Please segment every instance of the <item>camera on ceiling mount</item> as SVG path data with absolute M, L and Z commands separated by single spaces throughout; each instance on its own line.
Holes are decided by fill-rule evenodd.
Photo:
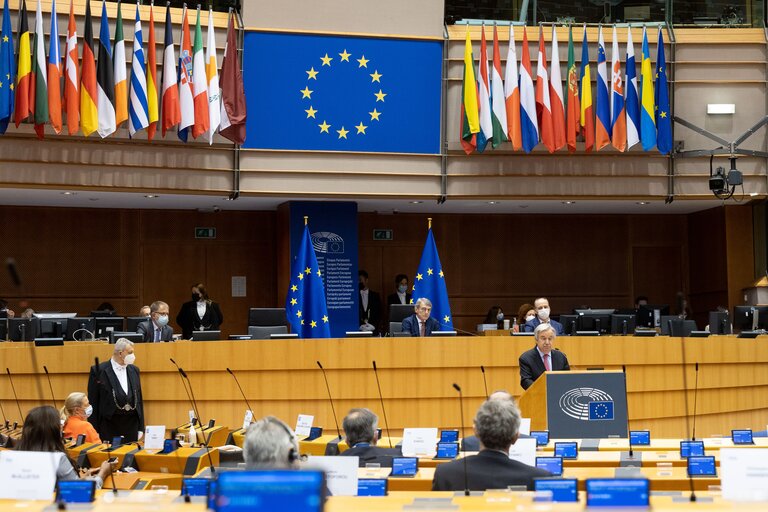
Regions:
M 735 191 L 736 186 L 743 185 L 743 176 L 741 172 L 736 169 L 736 157 L 731 156 L 730 158 L 730 170 L 726 172 L 725 168 L 719 166 L 713 173 L 710 166 L 709 188 L 718 199 L 728 199 L 732 197 Z

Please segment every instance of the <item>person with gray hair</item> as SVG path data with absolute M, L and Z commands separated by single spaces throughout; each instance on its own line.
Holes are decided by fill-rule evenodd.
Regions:
M 432 308 L 432 304 L 430 300 L 426 298 L 418 298 L 415 302 L 414 307 L 415 313 L 402 321 L 402 332 L 410 333 L 411 337 L 421 337 L 430 336 L 433 331 L 440 331 L 440 326 L 439 322 L 430 316 Z
M 534 330 L 534 337 L 536 342 L 536 346 L 522 354 L 519 358 L 520 378 L 520 382 L 523 389 L 527 389 L 546 371 L 570 371 L 570 367 L 566 355 L 553 347 L 554 343 L 557 336 L 555 327 L 547 323 L 541 323 Z
M 525 485 L 528 490 L 533 490 L 534 479 L 553 476 L 547 471 L 510 459 L 509 450 L 518 438 L 521 419 L 521 413 L 512 397 L 497 396 L 484 402 L 479 409 L 474 420 L 474 431 L 480 442 L 480 452 L 476 455 L 466 457 L 465 461 L 460 459 L 440 465 L 436 468 L 432 484 L 432 491 L 438 491 L 505 489 L 511 485 Z
M 146 321 L 140 322 L 137 326 L 137 333 L 142 334 L 144 342 L 152 343 L 173 341 L 173 328 L 168 324 L 169 320 L 169 308 L 168 304 L 162 301 L 155 301 L 150 306 L 150 316 Z
M 243 446 L 243 455 L 247 468 L 252 469 L 266 468 L 283 469 L 297 469 L 300 457 L 297 439 L 291 430 L 284 422 L 273 416 L 266 416 L 248 427 Z
M 93 409 L 92 414 L 88 419 L 99 434 L 102 440 L 110 440 L 117 436 L 123 436 L 126 441 L 136 441 L 142 437 L 145 425 L 139 368 L 134 365 L 136 359 L 133 342 L 120 337 L 114 345 L 113 354 L 109 361 L 91 367 L 88 385 L 88 400 Z
M 399 448 L 381 448 L 376 445 L 379 439 L 377 430 L 378 426 L 378 417 L 368 408 L 353 408 L 349 412 L 343 421 L 343 429 L 345 433 L 346 441 L 349 448 L 340 455 L 345 456 L 359 456 L 359 467 L 365 467 L 369 463 L 378 463 L 382 467 L 392 467 L 392 457 L 403 455 Z

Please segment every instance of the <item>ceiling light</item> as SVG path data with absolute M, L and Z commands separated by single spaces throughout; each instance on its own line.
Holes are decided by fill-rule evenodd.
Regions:
M 487 204 L 492 205 L 500 204 L 499 203 L 499 201 L 488 201 Z
M 159 197 L 158 195 L 152 194 L 148 194 L 143 196 L 146 198 L 151 199 Z
M 562 204 L 567 205 L 571 205 L 575 203 L 575 201 L 562 201 Z
M 60 193 L 63 195 L 68 196 L 76 195 L 78 193 L 70 191 L 69 191 L 65 191 Z
M 735 104 L 707 104 L 707 114 L 735 114 Z
M 635 203 L 638 205 L 647 205 L 650 203 L 646 201 L 639 201 Z
M 423 202 L 424 201 L 416 200 L 414 201 L 410 201 L 410 204 L 422 204 Z

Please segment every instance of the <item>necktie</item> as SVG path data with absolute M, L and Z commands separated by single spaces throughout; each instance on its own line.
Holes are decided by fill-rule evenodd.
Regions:
M 426 322 L 420 322 L 420 335 L 421 337 L 425 337 L 426 336 L 425 323 Z
M 549 354 L 544 354 L 543 357 L 544 359 L 544 363 L 546 371 L 551 371 L 550 356 Z
M 160 329 L 156 329 L 155 332 L 155 342 L 157 342 L 161 340 L 161 331 Z

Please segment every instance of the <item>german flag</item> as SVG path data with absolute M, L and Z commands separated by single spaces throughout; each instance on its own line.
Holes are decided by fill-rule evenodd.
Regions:
M 98 128 L 97 88 L 96 69 L 95 58 L 93 52 L 93 42 L 92 23 L 90 7 L 90 1 L 86 1 L 86 9 L 81 70 L 80 95 L 80 106 L 81 128 L 84 135 L 88 136 Z
M 17 129 L 21 122 L 28 118 L 32 112 L 31 111 L 29 102 L 31 73 L 31 57 L 30 34 L 28 25 L 26 5 L 26 0 L 22 0 L 19 12 L 19 20 L 17 34 L 19 34 L 19 41 L 17 53 L 18 57 L 17 68 L 17 78 L 15 90 L 15 124 Z

